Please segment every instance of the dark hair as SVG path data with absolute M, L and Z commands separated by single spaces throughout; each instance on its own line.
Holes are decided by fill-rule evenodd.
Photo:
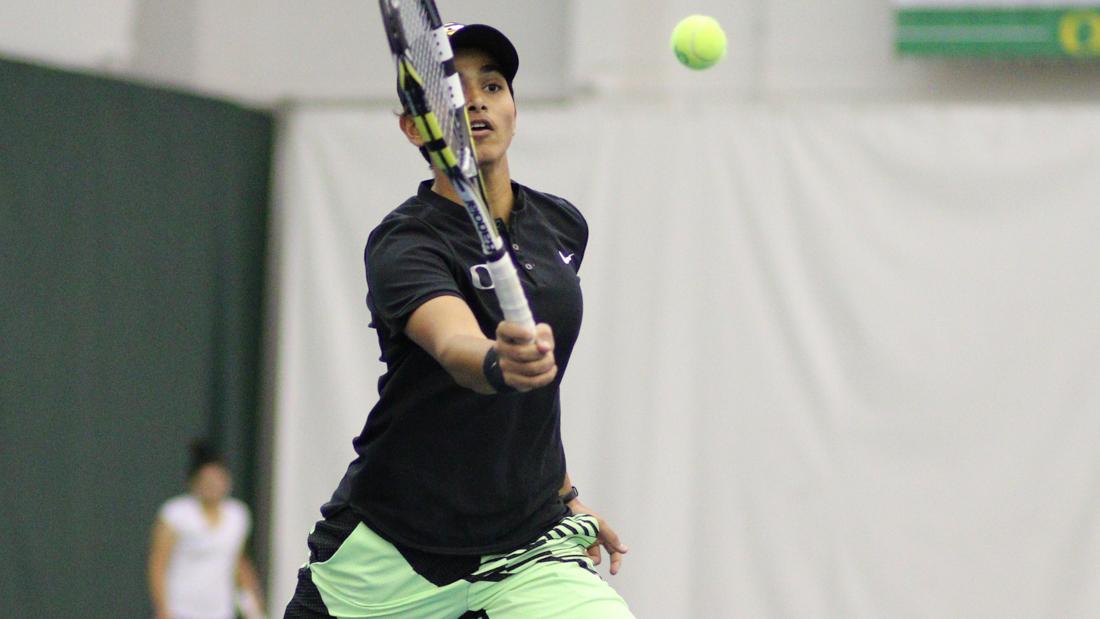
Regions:
M 191 458 L 187 476 L 190 480 L 197 474 L 200 469 L 209 464 L 216 464 L 225 466 L 225 461 L 217 450 L 212 447 L 207 441 L 199 439 L 192 442 L 190 446 Z

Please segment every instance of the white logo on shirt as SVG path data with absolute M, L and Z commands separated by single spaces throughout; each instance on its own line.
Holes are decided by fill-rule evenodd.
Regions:
M 560 250 L 558 252 L 562 260 L 566 264 L 570 264 L 575 254 L 571 253 L 567 255 Z
M 487 264 L 478 264 L 470 267 L 470 272 L 473 286 L 477 289 L 482 290 L 489 290 L 494 288 L 494 283 L 491 272 Z

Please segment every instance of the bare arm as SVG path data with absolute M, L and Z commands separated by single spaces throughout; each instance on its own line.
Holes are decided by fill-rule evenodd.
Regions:
M 588 514 L 595 517 L 599 526 L 599 535 L 597 541 L 586 551 L 597 566 L 602 562 L 601 545 L 607 550 L 611 560 L 610 573 L 615 576 L 620 568 L 623 556 L 629 549 L 620 539 L 618 535 L 603 517 L 584 504 L 578 497 L 569 502 L 567 506 L 573 514 Z M 569 493 L 574 485 L 568 472 L 566 472 L 558 496 L 564 496 Z
M 250 607 L 248 610 L 253 614 L 246 613 L 245 616 L 264 616 L 264 604 L 258 575 L 253 564 L 247 555 L 242 551 L 237 563 L 236 578 L 236 584 L 252 598 L 248 603 Z
M 158 518 L 153 527 L 148 564 L 148 581 L 151 599 L 157 619 L 166 619 L 170 617 L 167 605 L 167 595 L 166 574 L 171 554 L 176 542 L 176 534 L 167 523 Z
M 537 325 L 534 333 L 524 327 L 504 322 L 497 326 L 497 340 L 487 339 L 482 333 L 472 311 L 461 298 L 451 296 L 439 296 L 426 301 L 413 312 L 408 321 L 405 331 L 409 338 L 425 350 L 448 371 L 458 384 L 481 394 L 490 394 L 495 392 L 486 380 L 482 365 L 488 350 L 495 346 L 500 357 L 500 364 L 506 383 L 520 391 L 526 391 L 549 384 L 558 373 L 553 353 L 554 344 L 552 331 L 546 323 Z
M 571 490 L 573 486 L 573 483 L 570 476 L 568 472 L 566 472 L 563 481 L 561 488 L 559 490 L 559 497 L 562 497 L 568 494 Z

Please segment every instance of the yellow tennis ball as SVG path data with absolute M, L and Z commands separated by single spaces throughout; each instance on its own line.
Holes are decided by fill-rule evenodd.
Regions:
M 691 69 L 700 70 L 711 67 L 725 56 L 727 44 L 726 36 L 719 23 L 713 17 L 702 15 L 690 15 L 679 22 L 673 29 L 670 42 L 673 51 L 680 62 Z

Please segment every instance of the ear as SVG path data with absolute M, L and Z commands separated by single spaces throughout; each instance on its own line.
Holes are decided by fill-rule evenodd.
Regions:
M 511 96 L 513 119 L 512 134 L 512 138 L 516 135 L 519 119 L 519 109 L 515 99 L 514 92 L 513 93 L 509 87 L 509 92 Z
M 406 114 L 399 115 L 399 126 L 409 142 L 415 146 L 419 147 L 423 145 L 425 141 L 422 137 L 411 114 Z

